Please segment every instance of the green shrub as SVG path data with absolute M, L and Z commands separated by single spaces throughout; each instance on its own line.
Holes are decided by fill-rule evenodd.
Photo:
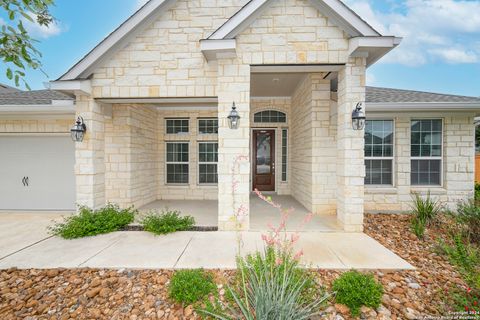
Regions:
M 143 226 L 145 231 L 151 232 L 158 235 L 162 234 L 166 234 L 178 231 L 182 231 L 189 230 L 195 225 L 195 221 L 193 217 L 189 216 L 181 217 L 179 211 L 165 211 L 161 213 L 152 213 L 148 215 L 140 222 Z
M 372 308 L 378 308 L 382 302 L 383 289 L 382 285 L 376 281 L 372 275 L 363 274 L 357 271 L 350 271 L 343 274 L 333 282 L 332 288 L 336 293 L 336 301 L 349 307 L 352 315 L 355 316 L 360 316 L 360 307 L 365 306 Z
M 188 305 L 199 302 L 210 294 L 214 293 L 217 288 L 213 280 L 212 274 L 201 269 L 196 269 L 194 270 L 182 270 L 175 272 L 170 281 L 168 292 L 170 298 L 176 302 Z
M 474 199 L 476 202 L 480 201 L 480 183 L 475 183 L 475 188 Z
M 475 289 L 468 288 L 464 289 L 456 288 L 450 292 L 447 297 L 448 304 L 451 306 L 449 311 L 454 312 L 466 312 L 464 311 L 472 312 L 473 315 L 477 315 L 480 314 L 480 291 Z M 472 319 L 476 319 L 473 316 Z
M 468 236 L 470 240 L 475 243 L 480 244 L 480 206 L 474 201 L 466 201 L 458 203 L 457 208 L 457 218 L 458 222 L 462 225 Z
M 204 310 L 204 314 L 217 319 L 245 319 L 249 320 L 260 319 L 273 319 L 296 320 L 309 319 L 318 314 L 322 305 L 329 296 L 325 295 L 319 298 L 307 294 L 313 287 L 312 278 L 298 265 L 298 261 L 293 258 L 291 254 L 277 252 L 272 248 L 267 248 L 263 254 L 258 253 L 243 259 L 238 259 L 238 265 L 240 281 L 237 285 L 228 288 L 233 300 L 225 309 L 216 311 Z
M 49 228 L 51 234 L 59 236 L 66 239 L 71 239 L 92 236 L 117 231 L 126 226 L 134 221 L 134 217 L 137 211 L 132 208 L 120 209 L 117 205 L 109 204 L 101 209 L 95 210 L 85 207 L 80 207 L 78 214 L 70 216 L 64 218 L 63 222 L 57 223 Z
M 431 197 L 429 191 L 426 197 L 423 197 L 416 192 L 413 197 L 412 211 L 413 217 L 411 221 L 411 225 L 412 231 L 416 234 L 418 238 L 423 238 L 426 227 L 430 226 L 442 209 L 442 205 L 438 199 L 436 200 Z

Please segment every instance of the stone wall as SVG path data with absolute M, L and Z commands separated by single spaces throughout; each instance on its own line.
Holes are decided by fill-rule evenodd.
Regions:
M 394 185 L 390 187 L 382 187 L 366 186 L 365 203 L 365 211 L 370 212 L 401 212 L 410 210 L 413 192 L 417 192 L 423 195 L 430 191 L 432 196 L 440 200 L 452 210 L 458 201 L 473 197 L 475 161 L 474 122 L 472 114 L 450 114 L 432 113 L 415 116 L 405 114 L 392 117 L 382 116 L 381 119 L 393 119 L 395 124 L 394 169 Z M 443 185 L 438 187 L 418 187 L 410 185 L 410 125 L 411 119 L 418 118 L 443 119 Z M 377 117 L 373 114 L 372 120 Z
M 3 133 L 66 133 L 70 134 L 70 129 L 74 123 L 74 118 L 72 115 L 71 119 L 50 119 L 0 119 L 0 134 Z

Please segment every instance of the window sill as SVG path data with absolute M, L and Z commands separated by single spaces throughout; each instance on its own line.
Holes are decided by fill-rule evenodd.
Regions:
M 398 191 L 396 187 L 390 186 L 365 186 L 365 193 L 370 194 L 380 193 L 385 194 L 396 194 Z
M 414 194 L 413 193 L 427 194 L 429 191 L 431 195 L 443 195 L 447 193 L 447 190 L 444 188 L 440 186 L 430 186 L 432 187 L 427 186 L 423 186 L 413 187 L 412 185 L 410 192 L 410 193 Z
M 191 186 L 187 183 L 165 183 L 165 186 L 168 187 L 176 187 L 183 188 Z

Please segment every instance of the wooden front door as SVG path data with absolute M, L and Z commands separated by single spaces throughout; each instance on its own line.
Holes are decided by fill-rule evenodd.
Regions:
M 253 188 L 262 191 L 275 191 L 275 130 L 254 130 L 253 133 L 253 184 Z

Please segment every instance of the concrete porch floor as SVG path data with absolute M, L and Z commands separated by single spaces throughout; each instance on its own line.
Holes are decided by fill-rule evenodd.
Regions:
M 147 205 L 139 209 L 142 215 L 152 210 L 159 211 L 167 209 L 180 211 L 182 215 L 189 215 L 195 218 L 196 226 L 217 226 L 218 204 L 217 200 L 158 200 Z M 274 202 L 279 203 L 285 209 L 293 208 L 294 210 L 290 215 L 287 225 L 287 231 L 309 231 L 332 232 L 341 232 L 342 228 L 337 223 L 336 216 L 330 215 L 315 215 L 308 224 L 304 224 L 303 221 L 309 212 L 296 200 L 292 196 L 284 195 L 271 195 Z M 253 194 L 250 198 L 250 231 L 266 231 L 269 223 L 276 227 L 279 223 L 281 218 L 279 211 L 273 208 Z

